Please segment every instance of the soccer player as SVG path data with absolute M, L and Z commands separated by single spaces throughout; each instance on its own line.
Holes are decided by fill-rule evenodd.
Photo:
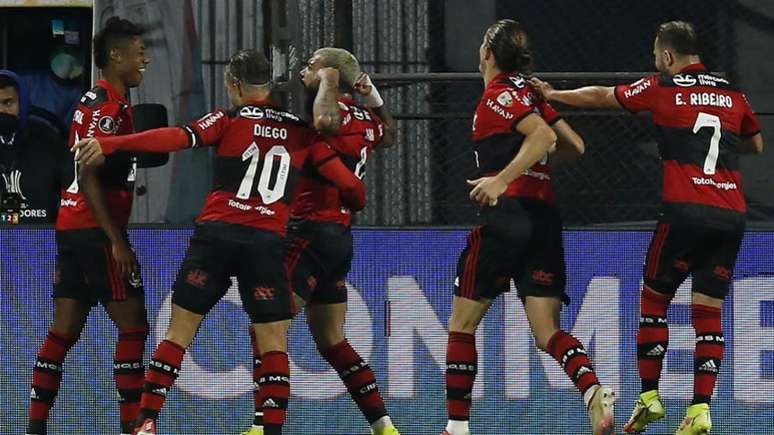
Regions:
M 640 433 L 648 424 L 665 417 L 665 411 L 658 392 L 658 384 L 668 343 L 667 309 L 678 287 L 688 276 L 692 275 L 692 321 L 696 334 L 694 357 L 694 397 L 676 434 L 707 434 L 712 428 L 709 405 L 724 352 L 721 308 L 726 297 L 744 230 L 746 206 L 743 194 L 738 159 L 738 153 L 760 153 L 764 147 L 759 124 L 744 94 L 725 78 L 709 72 L 701 62 L 695 28 L 688 22 L 674 21 L 661 24 L 657 31 L 653 51 L 655 66 L 660 74 L 644 78 L 632 84 L 613 87 L 591 86 L 573 90 L 559 91 L 535 79 L 534 84 L 547 99 L 579 107 L 600 108 L 624 108 L 632 112 L 650 111 L 662 134 L 659 150 L 664 166 L 662 209 L 644 264 L 644 287 L 641 294 L 640 325 L 637 335 L 637 358 L 642 390 L 631 417 L 623 430 Z
M 65 183 L 56 225 L 57 261 L 54 282 L 54 317 L 47 336 L 39 351 L 33 372 L 27 434 L 45 434 L 49 413 L 59 389 L 65 357 L 79 337 L 91 307 L 100 301 L 119 331 L 113 368 L 120 406 L 121 432 L 129 433 L 137 416 L 144 373 L 142 360 L 145 340 L 148 333 L 142 281 L 135 256 L 127 240 L 126 231 L 133 199 L 134 170 L 133 157 L 128 153 L 117 153 L 88 166 L 74 165 L 74 177 Z M 94 38 L 94 60 L 102 75 L 94 87 L 83 96 L 73 118 L 69 142 L 74 143 L 83 138 L 122 135 L 133 132 L 132 109 L 126 98 L 128 89 L 140 85 L 148 60 L 145 54 L 141 28 L 124 19 L 112 17 Z
M 289 248 L 285 261 L 294 292 L 309 303 L 305 307 L 309 329 L 323 358 L 336 370 L 376 435 L 398 434 L 388 415 L 372 370 L 345 338 L 343 329 L 347 307 L 347 291 L 345 280 L 351 266 L 353 251 L 351 228 L 351 210 L 342 204 L 337 188 L 310 168 L 303 172 L 296 193 L 297 200 L 293 204 L 293 215 L 303 218 L 291 222 L 288 238 Z M 362 179 L 365 174 L 365 164 L 372 151 L 392 145 L 395 129 L 394 122 L 381 97 L 366 74 L 361 72 L 358 60 L 345 49 L 327 47 L 316 50 L 301 73 L 307 94 L 307 101 L 313 101 L 320 97 L 320 82 L 318 71 L 324 68 L 332 68 L 338 72 L 339 78 L 335 96 L 339 113 L 339 128 L 319 139 L 333 149 L 352 173 Z M 261 435 L 263 410 L 260 390 L 255 390 L 255 421 L 245 435 Z M 260 351 L 254 340 L 254 383 L 259 381 L 261 364 Z M 366 97 L 366 108 L 352 98 L 356 90 Z
M 562 367 L 581 393 L 590 414 L 594 434 L 612 434 L 614 430 L 613 414 L 614 394 L 610 388 L 601 386 L 583 346 L 575 337 L 561 330 L 559 321 L 562 302 L 568 303 L 569 299 L 565 292 L 565 268 L 560 216 L 553 202 L 550 162 L 577 158 L 583 151 L 583 141 L 550 105 L 533 93 L 524 74 L 529 74 L 532 58 L 525 29 L 519 22 L 506 19 L 494 23 L 485 33 L 479 52 L 481 72 L 485 83 L 485 90 L 476 111 L 473 124 L 473 146 L 480 178 L 468 182 L 473 188 L 469 197 L 482 205 L 481 213 L 484 223 L 474 228 L 459 259 L 449 331 L 446 373 L 447 404 L 449 419 L 443 435 L 468 435 L 472 388 L 477 370 L 477 357 L 474 333 L 496 296 L 509 290 L 510 278 L 514 279 L 538 348 L 550 354 Z
M 231 57 L 224 73 L 224 83 L 234 109 L 229 111 L 217 110 L 184 127 L 163 128 L 127 136 L 80 142 L 75 148 L 81 154 L 78 158 L 87 163 L 96 157 L 117 150 L 153 151 L 171 151 L 200 146 L 217 146 L 217 154 L 214 186 L 197 221 L 197 226 L 175 282 L 171 318 L 165 340 L 159 344 L 150 363 L 142 395 L 140 424 L 135 431 L 138 435 L 156 434 L 156 420 L 169 390 L 178 374 L 185 351 L 192 341 L 204 317 L 229 288 L 231 275 L 237 276 L 243 306 L 250 317 L 262 355 L 263 369 L 259 387 L 265 402 L 264 426 L 266 435 L 280 434 L 284 422 L 289 392 L 289 371 L 287 351 L 287 330 L 296 305 L 288 286 L 288 278 L 283 264 L 284 242 L 293 186 L 302 166 L 308 164 L 338 187 L 344 206 L 359 210 L 365 205 L 365 194 L 362 182 L 349 171 L 330 148 L 319 142 L 311 146 L 316 133 L 297 116 L 271 105 L 271 66 L 263 54 L 253 50 L 241 50 Z M 330 82 L 330 69 L 318 72 Z

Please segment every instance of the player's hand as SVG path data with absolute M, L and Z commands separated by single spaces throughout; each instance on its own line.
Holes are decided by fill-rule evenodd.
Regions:
M 546 100 L 551 100 L 551 95 L 555 90 L 552 85 L 546 82 L 539 79 L 532 77 L 529 82 L 536 93 L 541 97 Z
M 129 278 L 134 274 L 139 272 L 139 269 L 135 254 L 132 250 L 128 242 L 124 239 L 113 241 L 112 246 L 112 253 L 113 259 L 116 263 L 118 270 L 122 277 Z
M 335 68 L 329 67 L 324 67 L 317 70 L 316 75 L 320 82 L 326 81 L 330 83 L 334 83 L 338 84 L 340 75 L 339 70 Z
M 363 72 L 361 74 L 354 84 L 353 87 L 355 91 L 364 96 L 367 96 L 371 94 L 374 88 L 373 84 L 370 78 L 367 73 Z
M 484 205 L 495 206 L 498 201 L 498 197 L 504 193 L 508 185 L 495 176 L 490 177 L 484 177 L 473 180 L 467 180 L 468 185 L 473 186 L 473 188 L 470 193 L 470 198 L 477 203 Z
M 79 141 L 72 146 L 71 151 L 75 153 L 76 159 L 80 164 L 87 165 L 99 165 L 104 163 L 104 155 L 101 144 L 99 142 L 97 138 L 87 138 Z

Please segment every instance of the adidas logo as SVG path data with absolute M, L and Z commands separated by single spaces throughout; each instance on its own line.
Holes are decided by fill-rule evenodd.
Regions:
M 275 401 L 274 402 L 272 398 L 268 398 L 263 404 L 262 406 L 265 408 L 278 408 L 278 406 Z
M 164 387 L 160 388 L 156 388 L 152 390 L 152 393 L 163 396 L 166 396 L 168 391 L 168 389 Z
M 665 349 L 660 343 L 653 348 L 649 351 L 648 351 L 646 355 L 649 356 L 661 356 L 665 353 Z
M 581 366 L 578 371 L 576 375 L 577 380 L 578 379 L 583 375 L 592 371 L 589 367 L 585 366 Z
M 715 362 L 714 360 L 708 360 L 697 369 L 700 371 L 712 373 L 718 373 L 718 367 Z
M 40 398 L 35 389 L 36 388 L 32 388 L 30 394 L 30 399 L 39 400 L 40 400 Z

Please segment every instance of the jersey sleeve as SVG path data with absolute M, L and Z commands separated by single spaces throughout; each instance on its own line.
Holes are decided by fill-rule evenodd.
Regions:
M 314 167 L 318 167 L 318 168 L 338 156 L 338 154 L 326 140 L 322 135 L 317 135 L 313 140 L 309 150 L 308 158 Z
M 118 150 L 127 151 L 152 152 L 171 152 L 189 148 L 217 145 L 224 133 L 230 121 L 228 116 L 223 110 L 216 110 L 201 118 L 197 121 L 182 127 L 167 127 L 149 130 L 134 134 L 117 136 L 101 139 L 100 143 L 103 154 L 108 155 Z
M 190 137 L 192 148 L 203 146 L 217 146 L 224 134 L 227 128 L 230 123 L 230 119 L 227 113 L 221 108 L 209 113 L 198 120 L 183 127 L 183 128 Z
M 537 107 L 540 112 L 542 117 L 546 122 L 547 124 L 552 125 L 562 119 L 561 114 L 547 101 L 542 99 L 538 102 Z
M 80 138 L 105 137 L 114 136 L 118 129 L 118 120 L 121 114 L 121 108 L 119 104 L 114 101 L 105 101 L 93 109 L 81 110 L 79 115 L 74 115 L 72 130 L 80 132 Z
M 383 140 L 384 136 L 384 123 L 381 119 L 372 109 L 368 109 L 370 113 L 372 119 L 373 129 L 373 137 L 367 137 L 366 139 L 371 142 L 371 146 L 372 148 L 379 144 Z
M 761 128 L 759 122 L 749 102 L 744 94 L 742 94 L 743 103 L 743 113 L 740 131 L 740 135 L 744 138 L 751 137 L 761 132 Z
M 493 92 L 489 92 L 486 98 L 484 111 L 488 112 L 488 116 L 495 119 L 501 119 L 509 123 L 514 128 L 525 117 L 534 112 L 533 107 L 519 95 L 518 91 L 506 88 L 502 88 Z
M 614 94 L 620 105 L 629 111 L 635 113 L 642 111 L 652 111 L 656 104 L 659 85 L 659 76 L 655 75 L 649 77 L 643 78 L 629 85 L 620 85 L 615 87 Z

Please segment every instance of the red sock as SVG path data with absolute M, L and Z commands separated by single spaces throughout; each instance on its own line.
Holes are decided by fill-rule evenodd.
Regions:
M 657 390 L 662 369 L 662 364 L 668 347 L 669 333 L 667 319 L 667 310 L 673 296 L 656 292 L 650 288 L 644 287 L 641 294 L 640 311 L 640 321 L 636 339 L 637 343 L 638 368 L 641 380 L 641 392 Z
M 279 351 L 270 351 L 262 355 L 261 375 L 259 381 L 259 393 L 263 410 L 264 434 L 269 435 L 281 434 L 283 425 L 285 421 L 290 389 L 289 368 L 289 362 L 287 353 Z
M 157 419 L 169 391 L 178 375 L 185 351 L 180 345 L 164 339 L 158 346 L 155 351 L 149 364 L 145 379 L 144 388 L 141 398 L 141 414 L 143 419 L 148 418 Z
M 721 309 L 719 308 L 696 304 L 692 304 L 692 321 L 696 334 L 696 342 L 694 356 L 694 396 L 692 404 L 703 403 L 710 403 L 711 398 L 719 371 L 724 352 L 724 338 L 721 323 Z
M 449 420 L 469 421 L 473 385 L 477 371 L 477 354 L 474 335 L 460 332 L 449 332 L 446 362 L 446 378 L 447 408 Z
M 250 328 L 250 332 L 253 355 L 253 380 L 254 416 L 253 426 L 263 426 L 263 410 L 262 403 L 259 392 L 259 385 L 261 365 L 261 354 L 257 342 L 253 326 L 251 324 Z
M 549 340 L 547 347 L 548 352 L 562 367 L 581 393 L 582 395 L 591 387 L 595 385 L 599 385 L 599 381 L 594 371 L 593 367 L 585 349 L 581 343 L 573 336 L 559 329 Z
M 52 406 L 59 390 L 63 368 L 63 363 L 70 348 L 77 341 L 78 337 L 70 337 L 49 331 L 39 350 L 33 371 L 30 408 L 29 415 L 29 420 L 47 420 Z
M 378 390 L 374 373 L 368 365 L 345 339 L 341 342 L 326 349 L 321 349 L 320 353 L 332 367 L 336 370 L 361 411 L 371 425 L 387 414 L 384 402 Z
M 140 401 L 144 379 L 143 357 L 145 342 L 149 330 L 147 326 L 142 328 L 128 329 L 119 332 L 118 340 L 116 346 L 114 362 L 114 376 L 119 398 L 120 418 L 123 433 L 131 432 L 140 410 Z

